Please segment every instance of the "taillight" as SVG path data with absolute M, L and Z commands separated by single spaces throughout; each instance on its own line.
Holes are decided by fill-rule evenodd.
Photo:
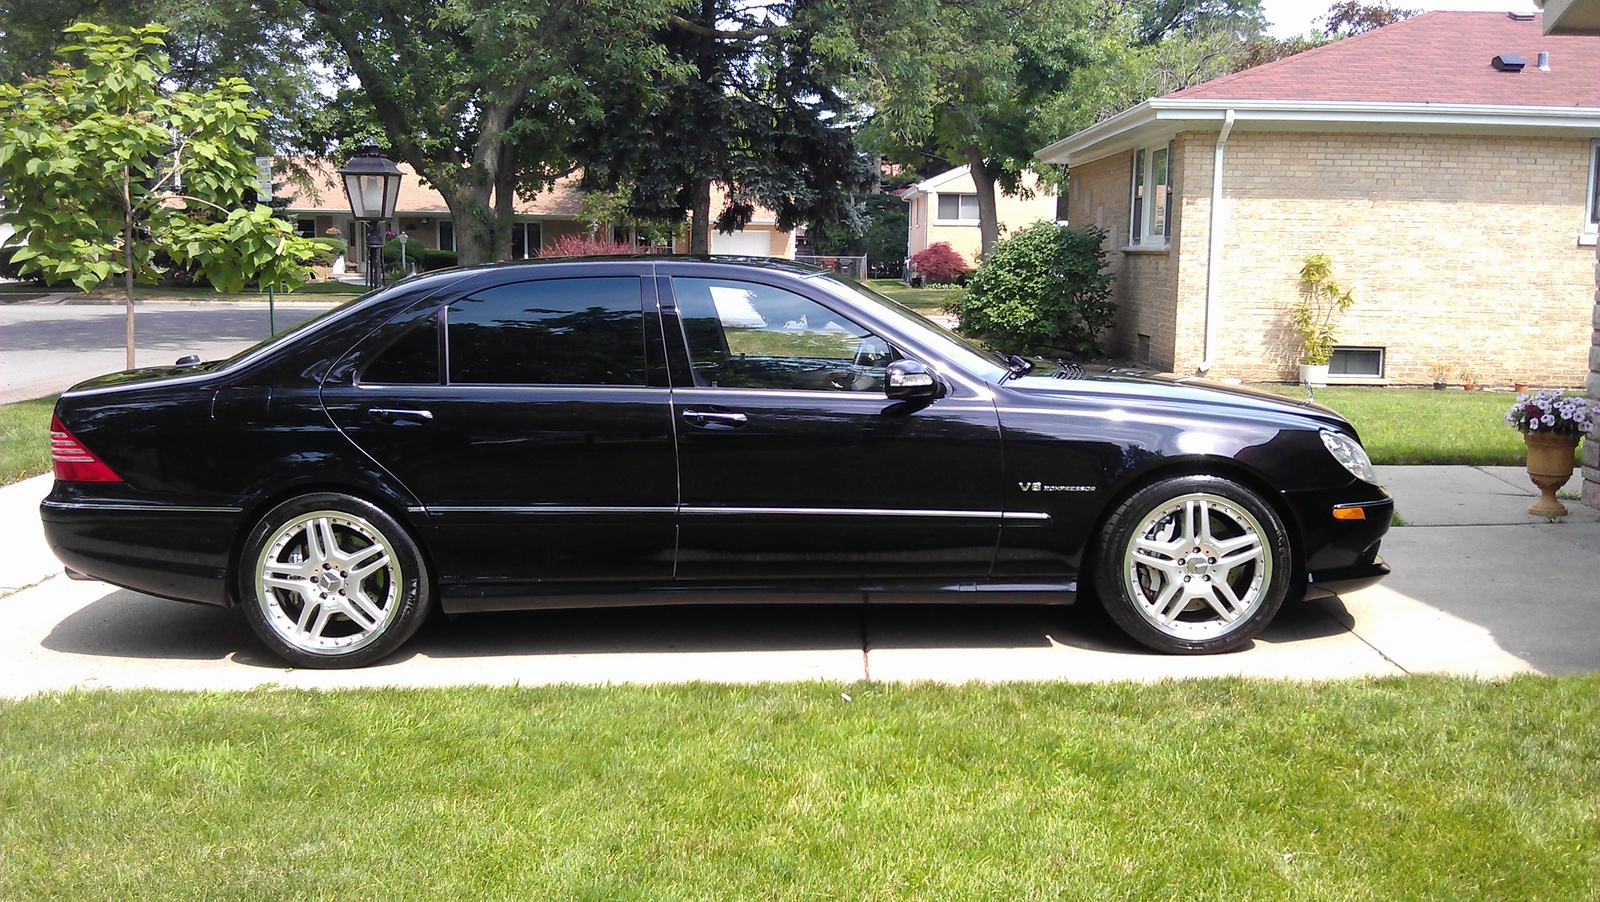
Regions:
M 112 469 L 87 448 L 53 414 L 50 426 L 53 467 L 55 480 L 67 482 L 120 482 L 124 481 Z

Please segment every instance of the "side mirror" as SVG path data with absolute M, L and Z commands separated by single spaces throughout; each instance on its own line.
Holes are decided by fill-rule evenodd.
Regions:
M 944 396 L 944 385 L 935 372 L 919 361 L 905 359 L 891 362 L 886 369 L 885 391 L 888 398 L 896 400 L 932 400 Z

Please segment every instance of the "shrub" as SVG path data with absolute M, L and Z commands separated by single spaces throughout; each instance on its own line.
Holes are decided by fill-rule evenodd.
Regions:
M 963 257 L 950 246 L 949 242 L 938 242 L 912 256 L 911 263 L 916 273 L 928 284 L 956 284 L 971 267 Z
M 639 249 L 633 244 L 579 235 L 563 235 L 541 249 L 536 256 L 543 257 L 575 257 L 629 255 L 639 253 Z
M 36 269 L 25 275 L 19 274 L 18 270 L 19 264 L 13 263 L 12 258 L 20 246 L 0 248 L 0 277 L 39 284 L 43 285 L 43 277 L 41 272 Z
M 401 243 L 397 240 L 389 240 L 383 247 L 383 259 L 390 270 L 404 272 L 414 266 L 418 272 L 425 272 L 457 266 L 457 255 L 454 251 L 431 249 L 424 247 L 416 240 L 407 241 L 405 249 L 405 266 L 401 267 Z
M 1041 222 L 1000 242 L 973 275 L 968 290 L 951 304 L 964 332 L 996 342 L 1008 351 L 1029 354 L 1099 355 L 1098 333 L 1112 324 L 1116 308 L 1111 296 L 1111 275 L 1105 271 L 1104 230 L 1095 227 L 1077 228 Z
M 332 238 L 325 237 L 310 240 L 315 250 L 314 256 L 307 263 L 314 266 L 331 266 L 335 259 L 346 252 L 347 246 L 344 241 L 336 237 Z

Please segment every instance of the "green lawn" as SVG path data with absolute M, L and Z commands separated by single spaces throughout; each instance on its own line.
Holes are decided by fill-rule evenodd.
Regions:
M 1519 678 L 1502 684 L 1421 678 L 1318 684 L 1229 680 L 1093 686 L 1050 684 L 951 687 L 839 684 L 184 694 L 91 692 L 0 704 L 0 899 L 869 899 L 1586 900 L 1600 897 L 1600 708 L 1600 678 Z
M 1315 391 L 1316 400 L 1340 412 L 1356 426 L 1375 464 L 1430 464 L 1523 465 L 1525 458 L 1525 446 L 1520 433 L 1506 425 L 1503 418 L 1516 397 L 1516 393 L 1371 387 L 1331 387 Z M 1279 393 L 1304 398 L 1305 390 L 1298 386 L 1268 385 L 1263 387 Z
M 7 485 L 51 470 L 51 459 L 49 443 L 49 424 L 56 400 L 56 395 L 45 398 L 0 405 L 0 485 Z
M 932 313 L 943 314 L 947 304 L 959 297 L 965 290 L 960 288 L 911 288 L 899 279 L 865 279 L 865 284 L 904 305 L 925 314 Z

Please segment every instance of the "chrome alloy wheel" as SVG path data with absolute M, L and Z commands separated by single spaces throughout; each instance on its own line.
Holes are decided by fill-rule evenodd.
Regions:
M 1206 640 L 1224 636 L 1250 619 L 1249 615 L 1262 605 L 1272 581 L 1273 556 L 1267 552 L 1263 527 L 1254 515 L 1229 499 L 1211 493 L 1191 493 L 1174 498 L 1145 516 L 1134 528 L 1124 556 L 1123 579 L 1139 613 L 1160 632 L 1183 640 Z
M 310 654 L 347 653 L 363 647 L 381 635 L 398 610 L 402 581 L 400 567 L 383 534 L 364 518 L 336 510 L 316 510 L 295 517 L 276 529 L 267 540 L 256 566 L 256 595 L 266 620 L 274 632 L 291 647 Z

